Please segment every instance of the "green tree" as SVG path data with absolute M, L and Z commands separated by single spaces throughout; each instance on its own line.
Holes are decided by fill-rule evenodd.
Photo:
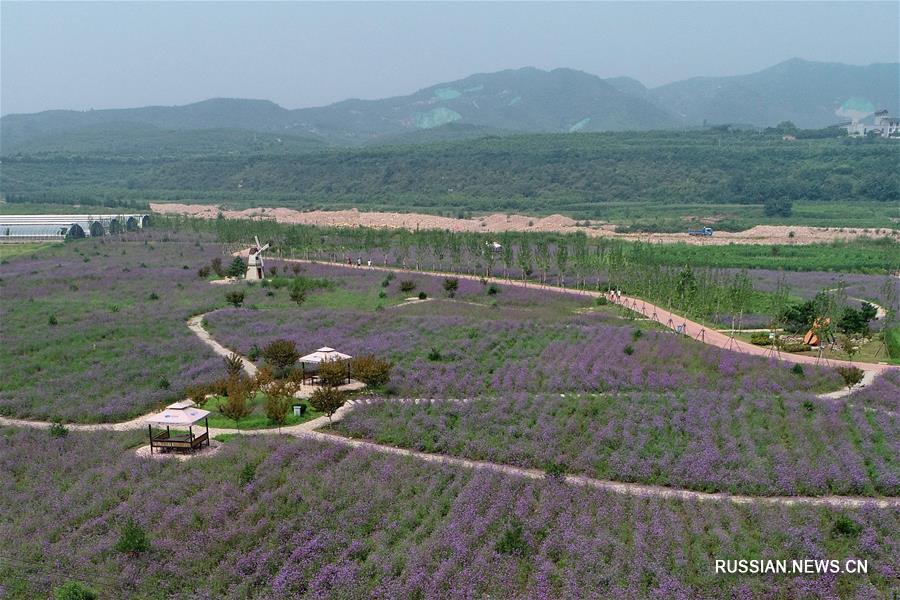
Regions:
M 284 339 L 279 339 L 272 342 L 265 347 L 262 352 L 262 356 L 268 364 L 272 366 L 276 374 L 282 373 L 294 365 L 300 356 L 293 341 Z
M 241 257 L 235 257 L 232 261 L 227 270 L 226 274 L 231 277 L 238 278 L 244 276 L 246 273 L 246 264 Z
M 239 375 L 243 368 L 243 362 L 240 356 L 235 353 L 232 353 L 225 357 L 223 359 L 227 377 L 235 377 Z
M 284 424 L 293 401 L 293 397 L 289 384 L 283 380 L 276 380 L 268 385 L 266 390 L 265 411 L 270 422 L 279 426 Z
M 342 391 L 330 386 L 326 386 L 317 388 L 310 397 L 309 401 L 311 406 L 317 411 L 326 413 L 330 420 L 333 415 L 346 401 L 346 395 Z
M 227 418 L 234 421 L 238 430 L 240 420 L 250 415 L 252 411 L 252 407 L 249 402 L 252 387 L 247 379 L 243 377 L 233 377 L 228 379 L 226 386 L 226 398 L 219 406 L 219 412 Z
M 298 280 L 295 281 L 290 290 L 289 295 L 290 299 L 294 302 L 299 306 L 300 306 L 305 302 L 306 298 L 306 293 L 301 285 L 300 285 Z
M 226 292 L 225 297 L 226 301 L 231 304 L 236 308 L 240 307 L 244 303 L 245 295 L 243 291 L 234 290 L 232 291 Z

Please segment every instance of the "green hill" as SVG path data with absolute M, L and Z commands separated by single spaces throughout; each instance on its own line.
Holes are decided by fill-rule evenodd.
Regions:
M 578 218 L 604 218 L 612 205 L 620 208 L 627 223 L 629 206 L 643 215 L 648 204 L 664 208 L 673 216 L 680 206 L 720 204 L 761 206 L 772 199 L 811 204 L 840 204 L 846 212 L 859 202 L 880 203 L 895 210 L 900 198 L 895 142 L 846 138 L 782 140 L 780 132 L 714 131 L 643 132 L 512 135 L 441 143 L 251 156 L 229 155 L 179 159 L 111 157 L 12 156 L 4 158 L 0 192 L 18 199 L 66 201 L 70 198 L 95 196 L 138 201 L 175 200 L 226 202 L 234 206 L 269 206 L 378 209 L 429 212 L 465 211 L 542 213 L 559 212 Z
M 326 106 L 289 110 L 265 100 L 214 99 L 182 106 L 80 111 L 47 111 L 42 113 L 5 115 L 0 121 L 0 137 L 3 154 L 43 152 L 45 147 L 73 155 L 92 144 L 80 136 L 50 139 L 64 133 L 94 127 L 115 127 L 122 123 L 142 124 L 172 131 L 216 129 L 235 129 L 318 139 L 335 146 L 396 143 L 423 143 L 509 133 L 554 133 L 668 129 L 723 123 L 771 126 L 787 119 L 804 128 L 823 127 L 845 119 L 834 111 L 852 99 L 896 113 L 899 107 L 900 71 L 897 64 L 878 64 L 862 67 L 793 59 L 751 75 L 694 78 L 651 89 L 629 76 L 604 79 L 579 71 L 563 68 L 546 71 L 530 67 L 474 75 L 455 81 L 441 83 L 407 95 L 377 100 L 350 99 Z M 170 143 L 153 139 L 158 135 L 140 131 L 154 152 L 178 153 Z M 192 152 L 206 153 L 210 143 L 187 136 L 179 138 Z M 25 144 L 40 137 L 39 147 Z
M 698 77 L 651 89 L 650 96 L 654 102 L 680 118 L 685 124 L 718 123 L 750 123 L 758 125 L 774 125 L 782 121 L 790 121 L 802 128 L 824 127 L 847 119 L 834 113 L 840 106 L 852 98 L 864 98 L 876 109 L 885 108 L 895 115 L 900 107 L 900 66 L 896 63 L 858 66 L 791 59 L 762 71 L 747 75 L 723 77 Z
M 114 122 L 38 136 L 16 145 L 12 155 L 75 157 L 88 156 L 96 158 L 187 158 L 209 156 L 261 155 L 295 154 L 324 149 L 326 145 L 322 140 L 308 137 L 233 129 L 170 129 L 142 123 Z

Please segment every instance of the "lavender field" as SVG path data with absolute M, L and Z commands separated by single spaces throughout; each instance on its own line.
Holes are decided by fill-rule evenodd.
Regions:
M 625 390 L 671 391 L 693 389 L 774 395 L 790 391 L 823 391 L 840 387 L 839 375 L 827 368 L 808 367 L 800 377 L 784 363 L 711 347 L 638 322 L 631 323 L 605 314 L 580 314 L 546 310 L 528 311 L 428 303 L 373 312 L 320 309 L 310 311 L 223 309 L 206 316 L 207 327 L 220 342 L 245 354 L 278 338 L 289 338 L 304 352 L 326 345 L 353 355 L 372 353 L 392 359 L 396 364 L 391 380 L 391 390 L 404 396 L 461 397 L 519 391 L 547 392 Z M 441 357 L 428 356 L 434 348 Z M 499 303 L 508 301 L 503 290 Z
M 398 446 L 532 468 L 553 468 L 603 479 L 649 483 L 707 491 L 759 495 L 896 495 L 900 490 L 900 423 L 895 417 L 819 402 L 804 394 L 791 394 L 774 400 L 764 395 L 738 396 L 726 393 L 693 390 L 684 392 L 587 395 L 530 395 L 521 393 L 463 403 L 443 402 L 419 404 L 378 401 L 361 405 L 335 427 L 344 434 Z
M 209 239 L 196 240 L 180 233 L 151 231 L 121 237 L 92 239 L 59 245 L 4 260 L 0 277 L 0 341 L 6 350 L 0 357 L 3 382 L 0 388 L 0 415 L 39 419 L 59 419 L 75 422 L 121 421 L 180 398 L 190 383 L 207 382 L 222 375 L 221 361 L 185 327 L 190 316 L 226 306 L 225 289 L 197 276 L 198 269 L 217 257 L 228 263 L 223 246 Z M 374 312 L 377 306 L 400 302 L 409 294 L 401 293 L 396 279 L 386 290 L 385 300 L 378 297 L 384 275 L 371 271 L 309 265 L 300 271 L 304 276 L 328 278 L 334 286 L 309 294 L 308 307 L 299 308 L 288 299 L 288 290 L 240 285 L 246 296 L 245 306 L 251 309 L 279 309 L 292 319 L 317 306 L 348 307 Z M 558 295 L 545 300 L 534 291 L 504 288 L 499 305 L 522 307 L 542 305 L 548 313 L 563 305 L 567 311 L 587 303 L 583 298 Z M 460 281 L 457 299 L 491 302 L 480 283 Z M 422 290 L 432 296 L 444 295 L 441 278 L 417 275 L 415 294 Z
M 2 266 L 0 314 L 0 339 L 5 350 L 0 356 L 0 368 L 4 380 L 0 390 L 0 414 L 37 418 L 57 418 L 73 421 L 120 420 L 146 412 L 152 407 L 179 397 L 183 388 L 198 378 L 211 376 L 222 364 L 183 324 L 189 316 L 224 304 L 220 292 L 196 276 L 197 267 L 222 253 L 214 243 L 195 243 L 175 238 L 165 241 L 153 233 L 112 240 L 86 240 L 42 250 L 38 255 L 15 257 Z
M 639 499 L 565 485 L 554 480 L 535 481 L 464 470 L 281 437 L 256 437 L 229 441 L 218 456 L 186 462 L 141 460 L 123 449 L 139 440 L 136 434 L 74 434 L 49 441 L 45 431 L 0 430 L 0 530 L 0 595 L 14 599 L 45 596 L 64 580 L 79 579 L 107 597 L 168 598 L 592 598 L 872 598 L 890 595 L 900 571 L 896 546 L 898 512 L 871 507 L 852 511 Z M 749 556 L 773 558 L 858 558 L 870 561 L 866 575 L 716 575 L 713 559 Z M 130 516 L 147 532 L 150 544 L 146 551 L 130 554 L 114 549 L 123 525 Z
M 91 239 L 6 258 L 0 282 L 1 357 L 0 414 L 80 422 L 125 420 L 182 397 L 187 386 L 222 377 L 224 365 L 185 325 L 190 316 L 205 313 L 204 325 L 217 341 L 245 355 L 277 339 L 291 339 L 303 354 L 326 344 L 352 355 L 373 354 L 393 362 L 390 380 L 333 427 L 340 434 L 431 452 L 606 479 L 751 495 L 820 495 L 896 496 L 900 489 L 896 372 L 843 400 L 818 399 L 816 394 L 841 388 L 841 377 L 832 369 L 806 366 L 800 372 L 780 362 L 714 348 L 578 295 L 461 280 L 451 298 L 441 277 L 410 273 L 387 279 L 384 271 L 271 261 L 280 275 L 318 280 L 298 307 L 283 284 L 213 285 L 197 271 L 216 257 L 231 260 L 221 243 L 152 230 L 118 239 Z M 217 455 L 183 462 L 142 460 L 133 453 L 145 433 L 76 433 L 54 438 L 46 431 L 0 428 L 0 529 L 0 598 L 44 598 L 65 581 L 79 580 L 106 597 L 167 598 L 801 598 L 886 596 L 897 584 L 896 511 L 873 507 L 846 510 L 638 498 L 571 486 L 554 477 L 526 480 L 277 435 L 229 439 Z M 714 574 L 714 559 L 747 557 L 869 559 L 869 574 L 759 577 Z M 150 549 L 129 553 L 116 548 L 129 516 L 149 535 Z M 246 293 L 241 308 L 229 307 L 224 294 L 231 289 Z M 407 398 L 435 398 L 434 403 L 406 403 Z

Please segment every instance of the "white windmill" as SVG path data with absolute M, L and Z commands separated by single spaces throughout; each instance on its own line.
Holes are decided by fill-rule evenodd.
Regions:
M 246 275 L 246 280 L 260 280 L 264 279 L 264 265 L 262 256 L 262 252 L 266 250 L 270 247 L 269 243 L 261 247 L 258 237 L 255 236 L 255 247 L 251 247 L 249 251 L 248 264 Z

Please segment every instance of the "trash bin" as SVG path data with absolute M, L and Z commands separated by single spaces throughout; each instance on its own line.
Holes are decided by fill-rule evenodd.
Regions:
M 305 413 L 306 409 L 307 408 L 305 404 L 294 404 L 293 407 L 293 414 L 296 416 L 301 416 Z

